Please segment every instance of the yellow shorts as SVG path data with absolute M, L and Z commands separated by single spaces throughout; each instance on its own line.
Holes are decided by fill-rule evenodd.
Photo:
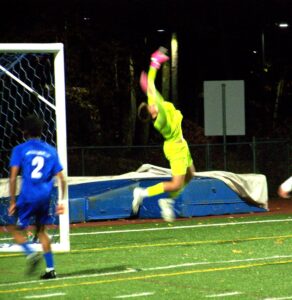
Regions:
M 163 150 L 166 158 L 168 159 L 172 173 L 172 175 L 185 175 L 187 172 L 187 168 L 191 166 L 193 162 L 189 149 L 187 142 L 183 139 L 179 142 L 169 141 L 165 141 L 163 146 Z

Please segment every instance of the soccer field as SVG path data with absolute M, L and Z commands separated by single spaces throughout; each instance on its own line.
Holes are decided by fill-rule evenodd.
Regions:
M 0 253 L 0 299 L 152 299 L 259 299 L 272 300 L 292 299 L 292 218 L 286 215 L 260 216 L 252 215 L 247 217 L 205 218 L 195 218 L 178 221 L 172 224 L 162 222 L 156 223 L 87 227 L 72 227 L 70 236 L 72 249 L 70 253 L 56 253 L 55 258 L 58 279 L 47 281 L 38 280 L 38 276 L 28 277 L 24 276 L 25 258 L 20 253 Z M 43 271 L 44 265 L 39 271 Z

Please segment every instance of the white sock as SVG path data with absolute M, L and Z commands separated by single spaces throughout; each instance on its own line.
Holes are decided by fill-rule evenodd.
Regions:
M 54 270 L 54 268 L 46 268 L 46 272 L 49 272 Z
M 143 197 L 144 198 L 149 196 L 147 189 L 142 189 L 141 194 Z

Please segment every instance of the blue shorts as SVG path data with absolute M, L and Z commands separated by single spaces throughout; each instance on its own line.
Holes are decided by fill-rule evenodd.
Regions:
M 31 219 L 34 218 L 35 222 L 35 224 L 40 225 L 44 225 L 48 224 L 51 219 L 50 215 L 49 214 L 50 203 L 48 201 L 42 202 L 20 202 L 16 204 L 17 218 L 17 224 L 16 224 L 20 229 L 24 229 L 28 227 L 31 223 Z

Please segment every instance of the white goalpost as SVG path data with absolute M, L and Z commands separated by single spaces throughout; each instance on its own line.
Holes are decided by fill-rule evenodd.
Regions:
M 23 141 L 20 125 L 24 118 L 29 114 L 34 113 L 44 120 L 44 131 L 41 138 L 56 147 L 63 167 L 65 176 L 67 176 L 66 108 L 65 97 L 64 50 L 63 44 L 59 43 L 31 44 L 0 44 L 0 207 L 0 226 L 4 227 L 8 224 L 7 219 L 8 219 L 6 210 L 9 202 L 8 183 L 9 170 L 8 169 L 10 156 L 12 148 Z M 53 219 L 54 224 L 59 224 L 59 242 L 52 244 L 53 251 L 70 251 L 69 228 L 69 217 L 68 186 L 67 188 L 65 202 L 65 213 Z M 3 243 L 0 238 L 0 252 L 11 252 L 20 251 L 20 246 Z M 41 250 L 41 245 L 35 242 L 33 245 L 37 250 Z M 55 202 L 59 200 L 56 197 Z

